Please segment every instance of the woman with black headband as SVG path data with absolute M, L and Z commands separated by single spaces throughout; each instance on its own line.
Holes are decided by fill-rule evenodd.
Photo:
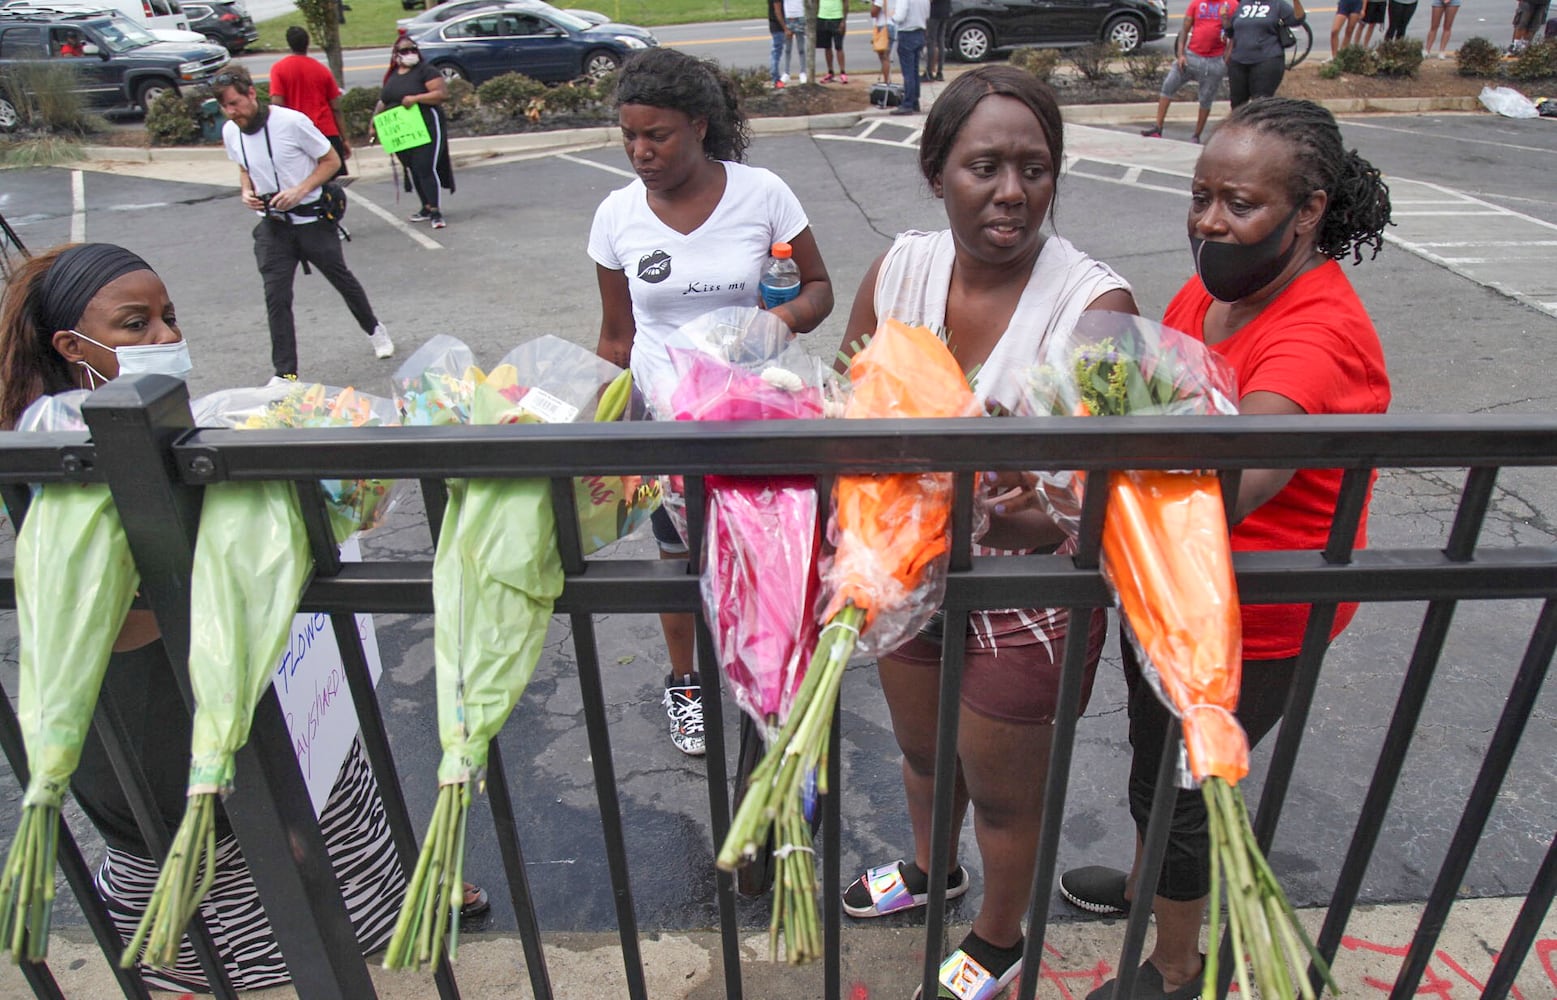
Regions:
M 0 303 L 0 426 L 12 430 L 25 409 L 40 396 L 97 386 L 122 374 L 156 371 L 182 378 L 190 372 L 189 356 L 166 287 L 149 265 L 134 253 L 111 244 L 77 244 L 49 250 L 24 263 L 13 276 Z M 100 696 L 117 707 L 135 758 L 141 763 L 166 829 L 175 829 L 184 811 L 191 725 L 152 612 L 131 610 L 116 640 Z M 320 825 L 363 953 L 383 947 L 391 933 L 405 885 L 375 783 L 359 745 L 354 743 L 320 817 Z M 71 786 L 77 800 L 108 848 L 95 882 L 123 938 L 131 938 L 159 874 L 94 726 L 89 733 Z M 200 909 L 235 988 L 247 990 L 282 984 L 291 978 L 225 816 L 218 814 L 217 881 Z M 175 969 L 144 972 L 147 985 L 164 990 L 210 990 L 186 937 Z

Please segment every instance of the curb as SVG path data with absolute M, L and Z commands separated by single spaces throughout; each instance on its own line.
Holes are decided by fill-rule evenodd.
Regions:
M 450 139 L 450 153 L 456 161 L 515 155 L 536 155 L 571 149 L 583 149 L 612 145 L 619 140 L 615 126 L 592 127 Z M 1468 95 L 1435 97 L 1330 99 L 1318 102 L 1334 114 L 1460 112 L 1479 110 L 1477 99 Z M 223 147 L 120 147 L 87 145 L 82 147 L 83 160 L 98 162 L 228 162 Z M 886 112 L 865 111 L 828 113 L 805 116 L 751 118 L 751 131 L 757 135 L 773 135 L 849 128 Z M 1087 125 L 1108 125 L 1154 119 L 1156 103 L 1141 103 L 1090 105 L 1061 105 L 1065 122 Z M 1169 113 L 1170 120 L 1193 121 L 1196 105 L 1192 102 L 1175 102 Z

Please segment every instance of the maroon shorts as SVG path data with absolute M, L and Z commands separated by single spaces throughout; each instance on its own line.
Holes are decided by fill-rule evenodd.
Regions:
M 987 718 L 1017 724 L 1051 724 L 1055 721 L 1068 611 L 1061 609 L 970 612 L 961 697 L 963 706 Z M 889 655 L 896 660 L 937 668 L 941 660 L 941 631 L 938 619 Z M 1099 608 L 1091 616 L 1087 656 L 1078 715 L 1085 710 L 1090 697 L 1096 668 L 1106 637 L 1107 613 Z

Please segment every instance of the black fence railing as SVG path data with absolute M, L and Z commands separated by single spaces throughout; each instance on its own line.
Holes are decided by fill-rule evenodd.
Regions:
M 106 481 L 114 495 L 142 581 L 173 664 L 188 660 L 190 572 L 202 487 L 219 481 L 281 479 L 300 483 L 317 568 L 301 608 L 329 615 L 340 644 L 364 748 L 380 787 L 397 852 L 410 870 L 417 844 L 352 613 L 432 613 L 431 560 L 340 562 L 330 538 L 315 480 L 372 475 L 420 480 L 435 544 L 447 477 L 544 477 L 553 480 L 566 584 L 555 613 L 569 617 L 629 997 L 647 998 L 594 624 L 597 614 L 697 611 L 703 475 L 815 474 L 824 488 L 836 473 L 938 470 L 957 474 L 946 634 L 962 635 L 970 610 L 1014 606 L 1094 608 L 1110 603 L 1097 563 L 1106 491 L 1086 493 L 1079 550 L 1073 555 L 972 558 L 973 488 L 978 472 L 1014 469 L 1214 468 L 1230 489 L 1243 468 L 1322 467 L 1348 470 L 1325 551 L 1238 553 L 1235 562 L 1242 601 L 1315 605 L 1254 821 L 1261 845 L 1271 846 L 1320 674 L 1328 633 L 1338 602 L 1426 602 L 1425 614 L 1318 941 L 1326 957 L 1334 957 L 1360 891 L 1458 602 L 1525 599 L 1540 607 L 1494 733 L 1390 996 L 1403 1000 L 1416 990 L 1547 676 L 1557 639 L 1557 546 L 1487 545 L 1482 531 L 1503 467 L 1557 467 L 1557 418 L 1549 416 L 775 422 L 761 425 L 673 424 L 264 431 L 194 430 L 184 385 L 157 375 L 110 382 L 86 404 L 89 436 L 0 434 L 0 489 L 14 518 L 25 512 L 28 483 Z M 323 1000 L 374 997 L 274 694 L 262 701 L 226 809 L 301 996 Z M 595 473 L 678 473 L 687 477 L 692 538 L 688 560 L 583 559 L 569 477 Z M 1352 540 L 1375 469 L 1469 469 L 1447 536 L 1427 547 L 1352 549 Z M 1027 1000 L 1036 990 L 1070 773 L 1085 654 L 1085 634 L 1066 644 L 1020 993 Z M 944 649 L 923 983 L 931 996 L 942 935 L 963 647 L 954 642 Z M 495 830 L 534 996 L 553 995 L 502 754 L 492 743 L 488 783 Z M 840 759 L 836 724 L 823 819 L 824 995 L 840 997 Z M 1505 997 L 1557 892 L 1557 847 L 1549 846 L 1482 995 Z M 715 845 L 730 825 L 730 800 L 719 684 L 704 683 L 708 800 Z M 104 954 L 115 961 L 123 948 L 71 837 L 61 837 L 60 865 Z M 715 879 L 726 996 L 743 996 L 734 879 L 722 873 Z M 160 856 L 168 842 L 134 755 L 119 753 L 113 763 L 149 846 Z M 1140 878 L 1152 885 L 1165 853 L 1167 823 L 1158 823 L 1174 777 L 1163 768 Z M 1146 931 L 1147 909 L 1131 914 L 1120 959 L 1120 995 L 1128 995 Z M 19 781 L 25 782 L 25 759 L 10 698 L 0 698 L 0 742 Z M 192 939 L 219 996 L 234 995 L 198 923 Z M 45 964 L 23 970 L 36 997 L 63 996 Z M 705 679 L 719 674 L 700 618 L 697 655 Z M 93 725 L 115 746 L 115 705 L 104 703 Z M 435 973 L 441 1000 L 460 995 L 446 964 Z M 117 981 L 126 998 L 147 995 L 137 975 L 120 972 Z M 0 606 L 14 606 L 14 580 L 0 574 Z

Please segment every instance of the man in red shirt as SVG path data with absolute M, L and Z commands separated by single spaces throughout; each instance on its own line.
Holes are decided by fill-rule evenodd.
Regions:
M 286 39 L 292 54 L 276 62 L 270 70 L 271 101 L 277 105 L 293 109 L 307 116 L 337 151 L 341 162 L 336 178 L 347 174 L 346 161 L 351 156 L 351 147 L 346 137 L 339 101 L 341 90 L 328 67 L 307 55 L 310 39 L 306 29 L 295 25 L 287 28 Z

